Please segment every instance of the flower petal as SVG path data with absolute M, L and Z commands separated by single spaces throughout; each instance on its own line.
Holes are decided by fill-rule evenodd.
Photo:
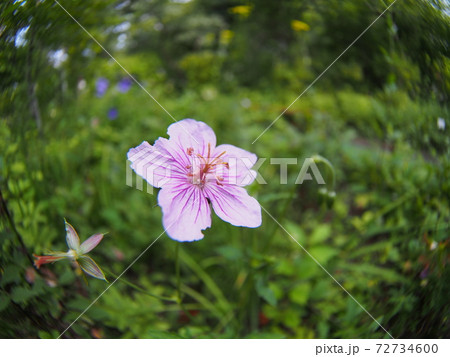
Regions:
M 161 187 L 171 179 L 174 178 L 182 178 L 186 177 L 186 167 L 184 163 L 178 163 L 175 159 L 161 144 L 159 148 L 156 145 L 161 138 L 152 146 L 147 142 L 145 141 L 140 145 L 128 151 L 128 158 L 131 162 L 131 167 L 136 173 L 147 181 L 151 185 L 155 187 Z
M 95 234 L 93 235 L 81 244 L 79 251 L 79 254 L 85 254 L 89 252 L 93 249 L 100 243 L 104 236 L 104 234 Z
M 256 177 L 256 172 L 250 168 L 257 162 L 257 156 L 254 154 L 245 150 L 229 144 L 222 144 L 215 148 L 214 155 L 216 157 L 225 152 L 220 158 L 224 162 L 228 163 L 227 167 L 223 165 L 218 165 L 216 170 L 217 174 L 223 177 L 223 183 L 241 186 L 245 186 L 251 184 Z
M 220 186 L 215 184 L 211 184 L 204 187 L 206 197 L 210 199 L 214 211 L 221 219 L 234 225 L 254 228 L 260 226 L 262 221 L 261 212 L 261 208 L 257 200 L 250 196 L 244 188 L 238 186 L 226 185 Z
M 194 241 L 204 238 L 201 231 L 211 226 L 211 213 L 209 204 L 200 188 L 196 186 L 183 182 L 179 183 L 175 182 L 168 185 L 164 186 L 159 193 L 158 198 L 158 204 L 161 206 L 163 214 L 163 224 L 167 234 L 173 239 L 179 241 Z
M 131 167 L 136 173 L 147 181 L 151 185 L 155 187 L 161 187 L 170 177 L 171 167 L 173 162 L 172 158 L 160 152 L 153 147 L 148 142 L 144 141 L 138 146 L 129 150 L 127 155 L 129 160 L 131 161 Z
M 100 268 L 95 262 L 93 259 L 86 255 L 85 255 L 78 258 L 77 261 L 84 272 L 89 275 L 96 278 L 107 281 L 107 280 L 104 274 Z
M 68 244 L 69 249 L 77 250 L 80 246 L 80 240 L 78 235 L 74 228 L 65 220 L 66 238 L 67 246 Z
M 184 152 L 189 148 L 193 148 L 196 154 L 200 154 L 205 157 L 208 155 L 208 144 L 209 144 L 212 152 L 216 145 L 216 137 L 214 131 L 205 123 L 191 119 L 184 119 L 168 126 L 169 141 L 175 144 L 179 151 Z
M 188 147 L 184 148 L 184 151 L 176 142 L 163 138 L 159 138 L 156 142 L 155 140 L 154 148 L 171 159 L 173 164 L 168 169 L 169 172 L 167 176 L 171 178 L 183 175 L 185 176 L 187 172 L 187 167 L 192 164 L 192 158 L 188 155 L 187 151 Z

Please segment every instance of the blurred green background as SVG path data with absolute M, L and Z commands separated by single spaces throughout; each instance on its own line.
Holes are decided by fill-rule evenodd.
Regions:
M 223 0 L 94 0 L 89 2 L 61 0 L 60 4 L 134 76 L 177 120 L 191 117 L 205 122 L 215 130 L 219 143 L 234 144 L 266 158 L 298 158 L 299 165 L 288 166 L 288 185 L 279 184 L 279 167 L 265 162 L 259 171 L 269 184 L 247 187 L 252 195 L 396 338 L 450 338 L 449 305 L 450 290 L 449 241 L 450 156 L 449 113 L 450 66 L 448 41 L 450 34 L 448 1 L 399 0 L 252 146 L 253 140 L 392 2 L 352 0 L 245 1 Z M 129 148 L 165 135 L 172 120 L 53 0 L 3 1 L 0 6 L 0 213 L 0 338 L 55 338 L 109 285 L 89 277 L 89 286 L 67 261 L 33 269 L 31 256 L 51 250 L 66 250 L 63 216 L 74 226 L 82 240 L 97 232 L 110 232 L 92 254 L 112 282 L 163 230 L 156 196 L 126 185 L 126 154 Z M 262 228 L 253 229 L 234 227 L 215 217 L 203 240 L 193 243 L 178 243 L 163 235 L 63 336 L 70 338 L 383 338 L 390 337 L 264 212 Z M 328 167 L 318 164 L 327 184 L 325 190 L 314 182 L 294 185 L 304 159 L 318 153 L 331 161 L 336 172 L 336 187 L 331 187 Z M 151 295 L 168 297 L 165 301 Z

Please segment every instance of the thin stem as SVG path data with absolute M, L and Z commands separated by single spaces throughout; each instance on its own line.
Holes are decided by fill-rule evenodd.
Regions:
M 334 167 L 329 160 L 320 155 L 317 154 L 312 157 L 315 163 L 322 163 L 326 165 L 329 169 L 331 173 L 332 178 L 331 176 L 332 181 L 331 188 L 333 192 L 335 189 L 335 181 L 336 173 Z
M 289 198 L 287 199 L 286 200 L 284 205 L 281 210 L 279 217 L 284 218 L 287 212 L 287 211 L 291 204 L 295 196 L 296 186 L 297 185 L 293 185 L 291 189 Z M 263 245 L 262 254 L 266 253 L 272 241 L 275 234 L 279 228 L 278 224 L 273 224 L 273 228 L 271 230 L 268 235 L 268 239 L 266 241 L 264 247 Z
M 191 313 L 188 309 L 186 309 L 182 301 L 181 290 L 181 279 L 180 268 L 179 247 L 179 243 L 176 244 L 175 253 L 175 263 L 176 277 L 176 281 L 177 297 L 178 303 L 181 309 L 190 319 L 197 320 L 197 318 L 193 315 Z
M 175 253 L 175 261 L 176 279 L 176 283 L 177 293 L 178 303 L 182 306 L 181 290 L 180 288 L 181 282 L 180 273 L 179 254 L 179 244 L 176 244 Z
M 0 190 L 0 213 L 4 213 L 9 223 L 12 230 L 16 236 L 20 244 L 24 254 L 26 255 L 31 264 L 35 270 L 39 272 L 39 270 L 34 266 L 34 262 L 32 257 L 28 251 L 28 250 L 24 242 L 22 237 L 19 232 L 18 232 L 14 222 L 6 204 L 6 202 L 3 197 L 1 189 Z

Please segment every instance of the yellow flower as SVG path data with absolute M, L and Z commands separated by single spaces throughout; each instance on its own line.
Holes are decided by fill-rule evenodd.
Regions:
M 230 8 L 230 12 L 236 14 L 240 15 L 243 17 L 248 17 L 251 12 L 252 8 L 252 6 L 248 5 L 241 5 L 237 6 Z
M 308 31 L 310 30 L 310 26 L 306 23 L 302 21 L 298 20 L 292 20 L 291 23 L 291 28 L 295 31 L 299 32 L 304 31 Z
M 231 40 L 234 36 L 234 32 L 230 30 L 222 30 L 220 34 L 220 42 L 223 44 L 229 44 Z

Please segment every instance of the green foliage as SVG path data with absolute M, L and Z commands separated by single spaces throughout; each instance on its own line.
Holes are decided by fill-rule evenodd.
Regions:
M 215 53 L 205 51 L 198 53 L 186 55 L 180 62 L 180 66 L 185 72 L 190 84 L 196 87 L 207 84 L 217 84 L 220 78 L 221 58 L 214 54 Z
M 83 238 L 95 232 L 109 232 L 94 253 L 112 286 L 63 336 L 67 337 L 150 338 L 383 338 L 387 335 L 338 284 L 336 280 L 395 337 L 447 337 L 449 268 L 448 259 L 450 209 L 449 112 L 445 104 L 448 93 L 449 63 L 442 40 L 446 38 L 448 18 L 438 11 L 441 2 L 399 2 L 255 143 L 250 144 L 387 5 L 381 2 L 337 1 L 236 2 L 227 0 L 179 2 L 161 1 L 134 1 L 115 8 L 113 2 L 95 1 L 84 7 L 74 1 L 61 2 L 176 119 L 190 117 L 207 122 L 216 131 L 219 143 L 231 143 L 268 159 L 258 171 L 268 184 L 249 186 L 248 191 L 282 224 L 298 244 L 266 214 L 261 228 L 253 229 L 231 226 L 215 217 L 203 240 L 185 245 L 163 236 L 115 283 L 115 279 L 162 233 L 161 213 L 157 205 L 157 190 L 150 194 L 142 190 L 127 185 L 126 151 L 145 140 L 152 142 L 165 133 L 172 120 L 135 82 L 127 93 L 120 93 L 115 84 L 126 75 L 56 4 L 28 1 L 2 5 L 0 32 L 0 204 L 0 337 L 57 338 L 109 285 L 91 278 L 87 286 L 78 270 L 65 261 L 33 269 L 32 253 L 45 254 L 47 250 L 65 250 L 64 216 L 73 223 Z M 336 172 L 336 197 L 326 203 L 316 182 L 294 185 L 304 159 L 319 153 L 333 164 Z M 298 164 L 288 166 L 288 185 L 279 185 L 280 168 L 268 162 L 273 157 L 298 158 Z M 57 68 L 48 59 L 49 52 L 64 48 L 69 58 Z M 110 86 L 102 98 L 95 94 L 95 81 L 99 76 L 109 79 Z M 311 30 L 295 31 L 290 20 L 304 21 Z M 22 47 L 15 44 L 20 30 L 28 27 Z M 317 165 L 328 185 L 331 176 L 323 164 Z M 127 34 L 126 46 L 116 49 L 118 36 Z M 107 117 L 110 108 L 118 110 L 117 119 Z M 441 117 L 448 127 L 440 129 L 436 123 Z

